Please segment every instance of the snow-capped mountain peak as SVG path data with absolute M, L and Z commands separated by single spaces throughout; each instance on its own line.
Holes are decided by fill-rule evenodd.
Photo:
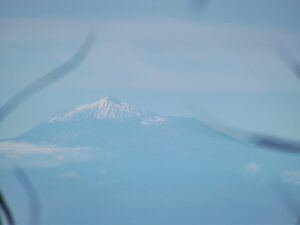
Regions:
M 136 109 L 128 104 L 117 99 L 112 97 L 107 96 L 95 102 L 83 105 L 67 112 L 63 114 L 55 116 L 48 121 L 49 123 L 54 122 L 77 121 L 100 120 L 105 119 L 125 121 L 130 120 L 141 120 L 142 125 L 148 125 L 159 124 L 163 122 L 167 118 L 159 116 L 155 114 L 140 110 Z

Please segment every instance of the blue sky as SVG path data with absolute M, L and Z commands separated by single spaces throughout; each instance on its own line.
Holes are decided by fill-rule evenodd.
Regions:
M 73 72 L 28 100 L 0 123 L 0 140 L 16 136 L 44 121 L 58 112 L 97 100 L 107 95 L 116 97 L 136 107 L 164 115 L 191 116 L 207 121 L 216 118 L 225 125 L 300 140 L 300 81 L 280 58 L 277 49 L 283 47 L 300 60 L 300 0 L 212 0 L 202 9 L 193 9 L 191 0 L 0 0 L 0 106 L 24 87 L 62 63 L 76 52 L 88 33 L 93 32 L 97 37 L 96 44 L 84 62 Z M 251 148 L 229 140 L 218 142 L 217 138 L 206 146 L 199 147 L 208 151 L 181 152 L 177 155 L 167 151 L 156 151 L 153 159 L 143 151 L 135 157 L 128 156 L 121 158 L 105 149 L 89 149 L 85 147 L 67 147 L 0 141 L 0 165 L 5 167 L 11 159 L 23 164 L 41 196 L 44 211 L 42 221 L 85 224 L 111 217 L 122 222 L 130 220 L 133 214 L 135 219 L 148 224 L 147 218 L 169 220 L 171 224 L 179 224 L 182 217 L 194 221 L 233 221 L 236 225 L 244 222 L 267 221 L 271 223 L 295 223 L 294 218 L 272 192 L 269 185 L 272 180 L 289 186 L 298 194 L 300 182 L 299 156 Z M 27 220 L 26 197 L 11 172 L 0 169 L 1 189 L 5 193 L 19 220 L 23 222 Z M 220 144 L 221 148 L 214 149 L 208 147 Z M 79 207 L 86 202 L 92 207 Z
M 300 59 L 299 0 L 258 1 L 212 0 L 204 10 L 197 11 L 190 8 L 190 1 L 178 0 L 153 1 L 121 0 L 105 1 L 41 1 L 33 0 L 25 1 L 5 0 L 0 2 L 0 105 L 4 103 L 23 87 L 61 63 L 75 52 L 89 31 L 97 33 L 97 44 L 83 64 L 79 68 L 57 83 L 41 92 L 20 107 L 0 125 L 0 138 L 12 137 L 30 128 L 59 111 L 93 101 L 107 95 L 112 95 L 139 107 L 162 114 L 185 116 L 202 116 L 200 107 L 215 115 L 226 123 L 235 126 L 297 139 L 300 134 L 299 124 L 300 120 L 300 82 L 279 58 L 276 48 L 284 46 Z M 189 107 L 196 102 L 197 107 Z

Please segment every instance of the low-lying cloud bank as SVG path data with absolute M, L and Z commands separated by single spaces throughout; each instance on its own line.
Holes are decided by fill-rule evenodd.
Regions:
M 85 161 L 91 159 L 91 152 L 89 148 L 85 147 L 63 147 L 48 145 L 38 145 L 30 143 L 20 142 L 6 141 L 2 141 L 0 144 L 0 163 L 1 167 L 8 167 L 12 166 L 16 164 L 24 166 L 35 167 L 51 167 L 63 164 L 72 162 Z
M 245 165 L 245 170 L 247 174 L 249 174 L 254 175 L 259 173 L 261 169 L 260 165 L 259 165 L 255 162 L 251 161 L 253 162 L 250 162 L 246 164 Z
M 282 177 L 283 177 L 284 182 L 290 183 L 295 185 L 299 185 L 300 187 L 300 170 L 295 170 L 293 171 L 288 171 L 284 172 Z

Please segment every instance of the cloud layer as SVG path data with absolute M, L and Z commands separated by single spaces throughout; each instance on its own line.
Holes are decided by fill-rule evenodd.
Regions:
M 286 182 L 296 185 L 300 185 L 300 170 L 294 170 L 292 171 L 288 171 L 284 172 L 283 177 L 283 181 Z
M 15 164 L 19 164 L 23 166 L 38 167 L 50 167 L 72 162 L 85 161 L 91 159 L 91 153 L 87 147 L 75 148 L 71 148 L 61 147 L 46 145 L 37 145 L 29 143 L 19 142 L 4 141 L 0 143 L 0 156 L 1 166 L 10 166 Z
M 261 169 L 259 165 L 256 163 L 252 161 L 253 162 L 250 162 L 246 164 L 245 165 L 245 169 L 246 173 L 253 175 L 259 173 Z

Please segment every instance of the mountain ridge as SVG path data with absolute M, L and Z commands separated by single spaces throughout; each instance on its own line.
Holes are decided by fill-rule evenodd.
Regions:
M 223 143 L 225 140 L 224 136 L 200 121 L 194 118 L 183 117 L 163 116 L 150 112 L 137 109 L 112 97 L 104 97 L 98 101 L 80 106 L 62 114 L 63 115 L 57 115 L 42 123 L 28 131 L 16 137 L 14 140 L 19 141 L 42 144 L 47 144 L 70 147 L 87 146 L 97 147 L 110 149 L 121 148 L 131 148 L 142 149 L 140 148 L 154 149 L 160 147 L 164 149 L 182 149 L 186 148 L 195 149 L 201 146 L 215 142 Z
M 83 120 L 87 121 L 98 120 L 105 120 L 105 119 L 121 121 L 140 120 L 142 124 L 147 125 L 158 125 L 164 122 L 167 118 L 153 113 L 135 108 L 125 102 L 123 102 L 113 97 L 107 96 L 97 101 L 79 106 L 68 111 L 54 116 L 47 121 L 49 123 L 59 122 L 76 121 Z

